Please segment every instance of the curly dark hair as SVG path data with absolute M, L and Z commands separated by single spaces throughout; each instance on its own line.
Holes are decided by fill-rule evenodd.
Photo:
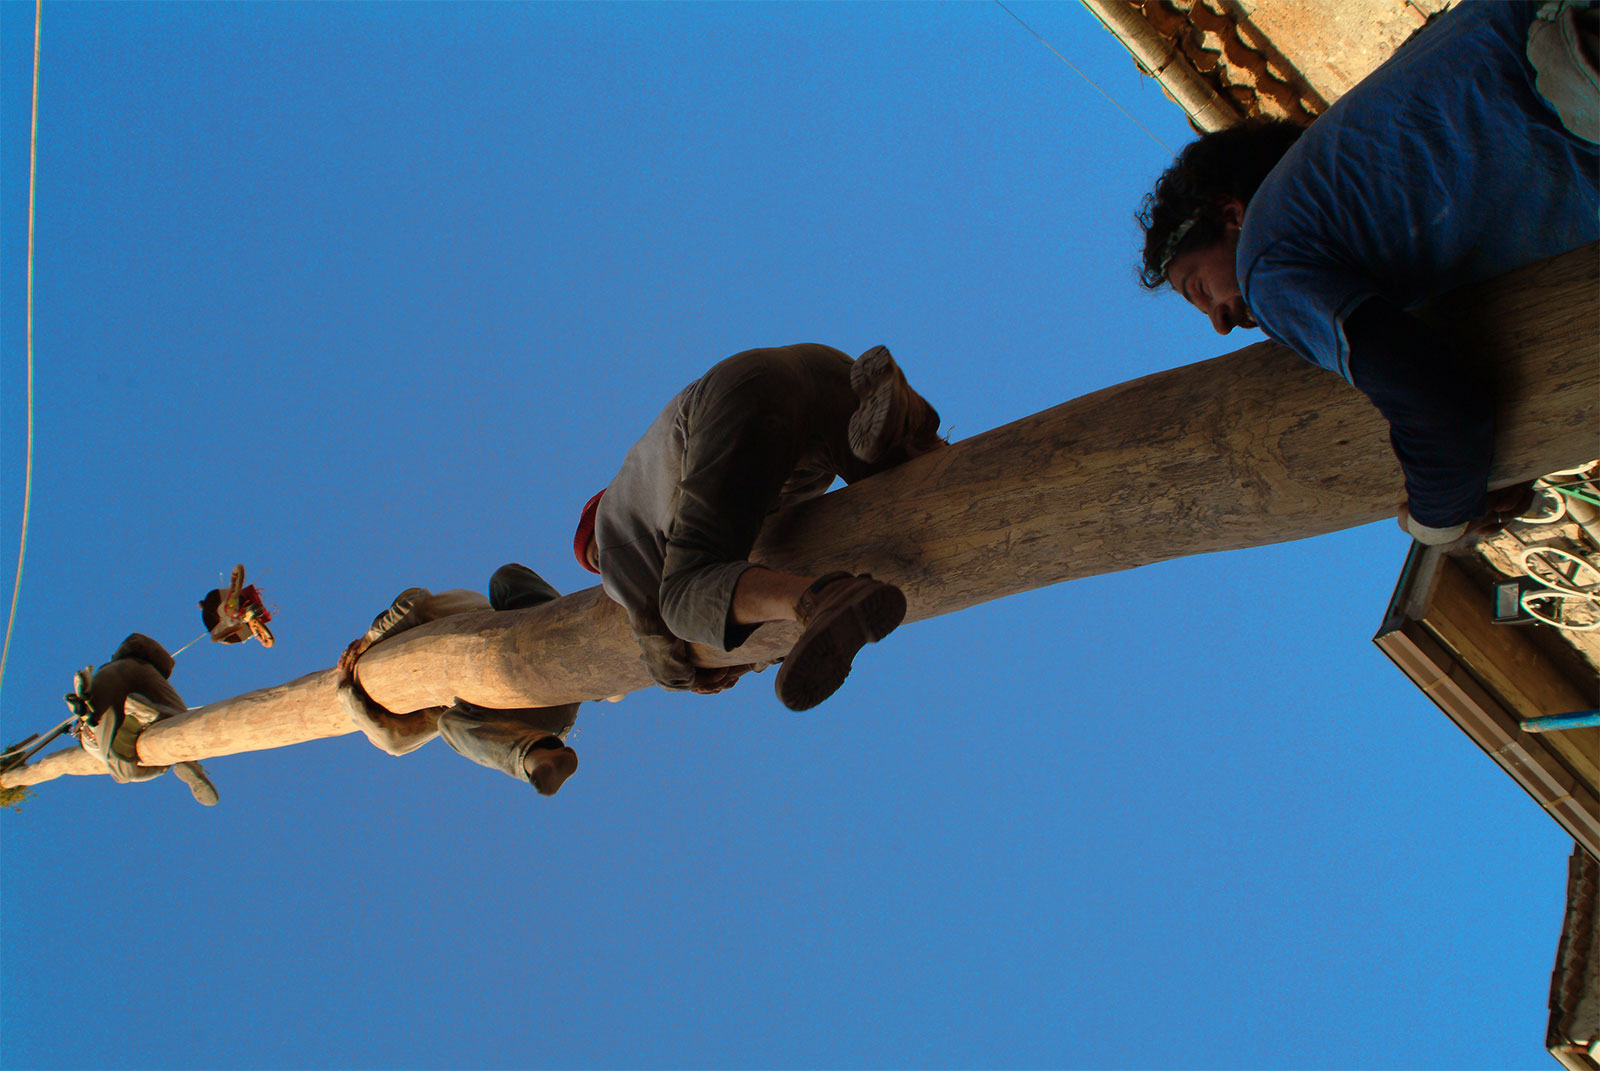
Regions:
M 1174 255 L 1215 242 L 1225 232 L 1219 204 L 1230 197 L 1247 204 L 1259 186 L 1304 130 L 1294 122 L 1254 120 L 1206 134 L 1183 149 L 1157 181 L 1153 192 L 1145 197 L 1136 218 L 1145 234 L 1140 281 L 1145 288 L 1156 290 L 1166 282 L 1166 267 Z M 1175 233 L 1188 221 L 1194 221 L 1174 251 L 1167 248 Z

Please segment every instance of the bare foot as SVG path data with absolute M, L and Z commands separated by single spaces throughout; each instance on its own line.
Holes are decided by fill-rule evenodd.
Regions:
M 534 747 L 527 752 L 524 759 L 524 768 L 532 784 L 541 795 L 554 795 L 578 767 L 578 757 L 572 748 L 561 745 L 553 747 Z

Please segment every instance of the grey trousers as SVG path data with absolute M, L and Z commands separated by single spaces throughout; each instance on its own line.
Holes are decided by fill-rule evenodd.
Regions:
M 871 466 L 854 456 L 848 444 L 848 422 L 858 403 L 850 384 L 851 358 L 824 345 L 803 344 L 742 352 L 717 364 L 693 386 L 685 407 L 683 463 L 678 498 L 667 537 L 660 600 L 662 619 L 676 637 L 730 651 L 744 642 L 757 627 L 733 623 L 730 612 L 734 589 L 767 516 L 782 507 L 824 494 L 837 475 L 849 483 L 891 466 L 888 460 Z
M 539 741 L 553 735 L 563 739 L 575 723 L 580 703 L 551 707 L 496 709 L 482 707 L 459 700 L 438 715 L 438 733 L 453 750 L 472 761 L 523 781 L 529 781 L 524 764 L 526 753 Z M 502 611 L 529 608 L 559 598 L 559 593 L 533 571 L 516 563 L 500 567 L 491 578 L 489 589 L 491 608 Z
M 530 749 L 553 736 L 562 739 L 575 724 L 579 703 L 550 707 L 503 709 L 486 708 L 459 699 L 452 705 L 396 714 L 374 703 L 354 681 L 340 687 L 340 698 L 353 721 L 374 744 L 392 755 L 406 754 L 439 735 L 458 753 L 478 764 L 528 783 L 524 760 Z M 491 579 L 489 605 L 496 610 L 513 610 L 536 606 L 559 597 L 559 593 L 530 569 L 513 563 L 499 568 Z M 375 642 L 442 615 L 428 612 L 432 596 L 423 589 L 409 589 L 374 622 Z M 466 593 L 445 593 L 438 603 L 454 608 L 482 609 L 481 596 L 476 606 L 456 596 Z

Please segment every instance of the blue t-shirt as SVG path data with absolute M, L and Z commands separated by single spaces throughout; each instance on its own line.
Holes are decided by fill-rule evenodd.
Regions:
M 1366 299 L 1378 295 L 1406 309 L 1442 293 L 1600 239 L 1600 159 L 1595 145 L 1568 132 L 1534 85 L 1534 73 L 1525 52 L 1537 2 L 1468 2 L 1443 16 L 1315 120 L 1264 181 L 1246 209 L 1236 262 L 1243 297 L 1264 331 L 1316 363 L 1351 379 L 1343 320 Z

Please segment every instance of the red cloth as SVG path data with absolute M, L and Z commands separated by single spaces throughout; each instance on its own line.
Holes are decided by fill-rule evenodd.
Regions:
M 591 498 L 583 507 L 575 534 L 573 547 L 576 558 L 583 568 L 598 575 L 600 571 L 590 563 L 587 552 L 589 544 L 593 538 L 598 505 L 605 492 L 603 488 Z

